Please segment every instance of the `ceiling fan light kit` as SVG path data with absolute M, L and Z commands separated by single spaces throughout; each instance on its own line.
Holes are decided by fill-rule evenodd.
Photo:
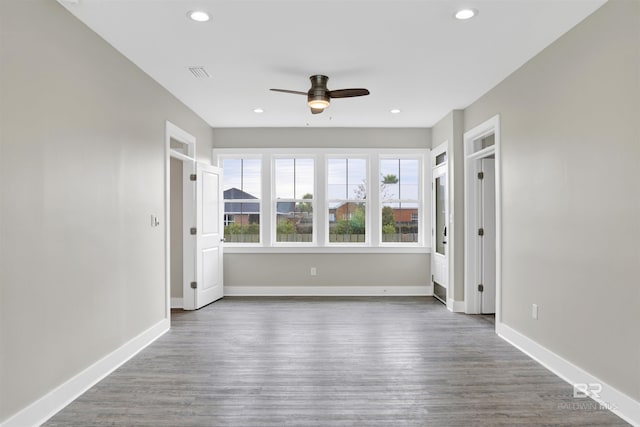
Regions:
M 308 105 L 310 108 L 312 114 L 318 114 L 323 112 L 328 106 L 329 108 L 331 98 L 345 98 L 350 97 L 365 96 L 371 94 L 368 90 L 363 88 L 353 89 L 343 89 L 331 91 L 327 88 L 328 77 L 324 75 L 314 75 L 310 77 L 311 83 L 311 88 L 306 92 L 281 89 L 271 89 L 272 91 L 304 95 L 307 95 Z

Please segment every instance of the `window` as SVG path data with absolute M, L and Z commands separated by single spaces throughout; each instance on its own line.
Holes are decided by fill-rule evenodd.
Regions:
M 314 159 L 308 158 L 276 158 L 274 162 L 275 192 L 275 212 L 276 242 L 290 242 L 313 243 L 314 186 L 315 181 L 314 164 Z
M 256 158 L 250 159 L 240 158 L 224 159 L 221 164 L 224 169 L 223 181 L 224 217 L 224 233 L 227 243 L 260 243 L 261 181 L 261 160 Z
M 430 224 L 430 194 L 424 194 L 432 188 L 422 184 L 425 159 L 432 159 L 428 149 L 259 148 L 255 149 L 220 148 L 213 150 L 214 164 L 224 168 L 224 223 L 228 251 L 238 253 L 381 253 L 390 252 L 429 253 L 422 224 Z
M 330 158 L 327 162 L 328 230 L 330 243 L 366 243 L 367 193 L 367 159 L 345 158 Z
M 420 186 L 420 159 L 414 158 L 398 158 L 390 159 L 381 159 L 380 166 L 380 187 L 382 243 L 419 243 L 419 221 L 421 207 Z

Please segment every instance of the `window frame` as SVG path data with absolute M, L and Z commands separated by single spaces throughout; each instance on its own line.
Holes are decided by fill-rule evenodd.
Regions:
M 430 149 L 426 148 L 375 149 L 371 148 L 333 148 L 213 148 L 212 153 L 212 164 L 221 167 L 224 159 L 253 158 L 261 158 L 260 238 L 260 243 L 241 243 L 225 244 L 226 253 L 432 253 L 431 242 L 425 238 L 425 224 L 430 223 L 431 186 L 423 181 L 430 176 Z M 366 201 L 366 243 L 329 243 L 328 184 L 328 158 L 351 158 L 367 160 L 367 193 L 369 197 Z M 382 230 L 381 223 L 382 209 L 378 179 L 374 185 L 372 177 L 380 175 L 381 159 L 413 158 L 419 160 L 419 195 L 421 199 L 419 206 L 419 228 L 418 242 L 382 242 Z M 303 242 L 276 242 L 275 183 L 275 158 L 314 158 L 313 243 Z
M 347 153 L 338 154 L 329 153 L 325 154 L 324 165 L 325 169 L 324 173 L 325 183 L 325 202 L 323 207 L 326 217 L 324 224 L 325 232 L 325 247 L 368 247 L 372 246 L 371 237 L 371 199 L 353 199 L 365 203 L 365 242 L 330 242 L 330 216 L 328 213 L 331 201 L 342 201 L 349 203 L 351 199 L 329 199 L 328 190 L 329 161 L 337 159 L 341 160 L 346 159 L 350 159 L 365 160 L 366 174 L 366 193 L 368 197 L 371 193 L 371 169 L 372 155 L 363 153 L 361 154 L 351 152 Z
M 264 216 L 264 186 L 263 155 L 248 152 L 237 155 L 227 155 L 223 154 L 219 155 L 216 162 L 211 163 L 223 169 L 224 159 L 236 160 L 240 159 L 245 160 L 260 160 L 260 181 L 261 195 L 256 199 L 238 199 L 240 203 L 259 203 L 260 227 L 260 231 L 258 235 L 258 242 L 253 243 L 245 242 L 226 242 L 225 245 L 229 245 L 241 247 L 260 247 L 264 246 L 263 220 Z M 224 194 L 221 202 L 226 203 L 228 199 L 224 199 Z M 223 206 L 224 218 L 226 222 L 226 214 Z M 224 168 L 223 170 L 223 183 L 224 181 Z
M 401 154 L 386 154 L 378 156 L 378 171 L 383 170 L 381 165 L 383 160 L 418 160 L 418 200 L 408 199 L 388 199 L 391 200 L 397 200 L 400 204 L 404 200 L 406 203 L 418 203 L 418 242 L 383 242 L 382 237 L 382 227 L 380 222 L 378 229 L 379 246 L 383 247 L 422 247 L 426 246 L 428 242 L 425 238 L 425 222 L 430 215 L 426 210 L 431 208 L 429 202 L 431 194 L 426 194 L 426 188 L 431 188 L 430 185 L 426 186 L 424 182 L 426 178 L 426 169 L 430 164 L 426 163 L 430 157 L 430 149 L 428 152 L 412 154 L 406 152 Z M 378 203 L 380 219 L 382 215 L 382 209 L 385 202 L 380 196 L 380 188 L 378 185 L 377 190 L 379 201 Z
M 303 246 L 312 247 L 318 246 L 317 237 L 317 212 L 318 170 L 318 160 L 316 155 L 308 153 L 298 153 L 294 154 L 274 154 L 270 156 L 271 170 L 270 180 L 271 190 L 270 210 L 271 222 L 270 233 L 271 231 L 271 246 L 275 247 L 282 246 L 286 247 L 291 246 L 299 247 Z M 313 199 L 276 199 L 276 168 L 275 164 L 278 159 L 313 159 Z M 303 202 L 311 200 L 313 208 L 312 231 L 312 242 L 277 242 L 277 203 L 281 202 L 284 203 L 291 202 L 295 204 L 299 202 Z

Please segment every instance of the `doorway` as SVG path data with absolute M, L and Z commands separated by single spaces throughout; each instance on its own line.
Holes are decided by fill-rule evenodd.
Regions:
M 447 158 L 448 154 L 447 150 L 448 142 L 444 142 L 432 150 L 431 162 L 432 168 L 432 228 L 432 245 L 433 251 L 431 259 L 431 264 L 433 291 L 434 297 L 446 305 L 449 293 L 449 236 L 450 232 L 449 221 L 448 165 Z
M 500 152 L 499 115 L 464 133 L 465 170 L 465 312 L 469 314 L 496 314 L 496 325 L 500 319 L 500 208 L 500 167 L 499 156 Z
M 167 218 L 165 247 L 166 261 L 166 287 L 168 317 L 172 308 L 181 308 L 185 310 L 196 310 L 223 297 L 223 241 L 222 169 L 203 163 L 197 162 L 195 158 L 196 138 L 167 121 L 166 126 L 166 170 L 165 213 Z M 172 266 L 176 270 L 182 269 L 182 275 L 177 271 L 172 271 Z
M 166 240 L 165 244 L 167 308 L 169 316 L 170 308 L 183 308 L 184 285 L 188 282 L 193 275 L 193 260 L 195 256 L 188 243 L 188 236 L 190 224 L 190 219 L 193 215 L 191 203 L 187 203 L 190 196 L 190 189 L 189 176 L 195 165 L 196 138 L 167 121 L 165 130 L 166 142 L 166 191 L 165 195 L 166 205 Z

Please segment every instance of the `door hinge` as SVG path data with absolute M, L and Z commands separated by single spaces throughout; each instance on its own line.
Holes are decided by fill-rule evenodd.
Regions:
M 478 230 L 478 234 L 479 236 L 483 236 L 484 234 L 484 230 L 483 228 L 479 228 Z
M 478 290 L 479 292 L 483 292 L 484 289 L 483 284 L 479 284 L 478 286 Z
M 482 180 L 484 177 L 484 172 L 478 172 L 477 177 L 478 175 L 478 179 Z
M 190 285 L 192 289 L 197 289 L 197 282 L 193 281 L 195 282 L 191 282 Z
M 434 282 L 434 275 L 431 275 L 431 281 Z
M 196 181 L 197 179 L 197 175 L 195 174 L 190 174 L 190 180 L 192 181 Z
M 190 227 L 190 234 L 192 235 L 196 235 L 197 233 L 197 229 L 196 227 L 192 227 L 191 229 Z

